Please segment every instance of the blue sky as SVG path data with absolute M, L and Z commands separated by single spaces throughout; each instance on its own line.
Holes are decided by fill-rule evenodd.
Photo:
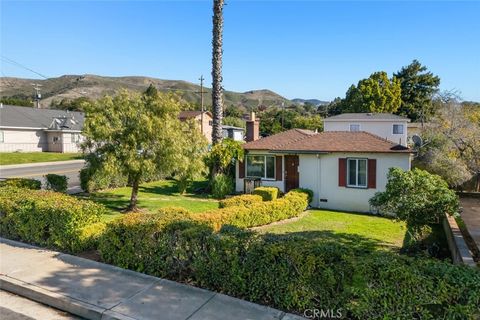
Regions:
M 343 97 L 349 86 L 376 71 L 384 70 L 390 75 L 416 58 L 431 70 L 442 78 L 441 89 L 459 89 L 464 99 L 480 101 L 480 2 L 466 2 L 426 1 L 416 2 L 398 1 L 353 2 L 301 1 L 250 1 L 230 0 L 225 7 L 224 54 L 224 86 L 227 90 L 240 91 L 268 88 L 290 98 L 300 97 L 330 100 L 338 96 Z M 45 75 L 52 77 L 64 74 L 143 75 L 166 79 L 178 79 L 196 82 L 202 73 L 210 87 L 211 49 L 211 1 L 11 1 L 1 1 L 1 54 Z M 2 61 L 2 75 L 37 78 L 35 74 Z

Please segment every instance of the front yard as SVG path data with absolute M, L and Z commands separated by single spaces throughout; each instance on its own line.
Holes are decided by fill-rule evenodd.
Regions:
M 195 182 L 185 195 L 178 194 L 175 181 L 167 180 L 159 181 L 141 184 L 138 195 L 138 208 L 154 213 L 160 208 L 167 207 L 182 207 L 194 212 L 200 212 L 212 209 L 218 208 L 218 201 L 215 200 L 205 195 L 194 194 L 193 191 L 204 186 L 206 182 Z M 109 221 L 121 215 L 123 210 L 127 207 L 130 197 L 131 187 L 123 187 L 114 189 L 97 192 L 90 195 L 88 199 L 98 202 L 106 206 L 109 210 L 109 214 L 103 217 L 103 221 Z
M 388 249 L 397 250 L 401 248 L 405 235 L 406 230 L 404 222 L 397 222 L 391 219 L 369 215 L 322 210 L 310 210 L 297 219 L 288 220 L 267 226 L 260 227 L 256 230 L 262 233 L 269 233 L 281 235 L 297 236 L 313 240 L 330 241 L 338 242 L 361 249 Z
M 47 162 L 56 161 L 62 161 L 82 159 L 83 155 L 80 153 L 64 153 L 42 152 L 16 152 L 14 153 L 0 153 L 0 165 L 24 164 L 27 163 Z

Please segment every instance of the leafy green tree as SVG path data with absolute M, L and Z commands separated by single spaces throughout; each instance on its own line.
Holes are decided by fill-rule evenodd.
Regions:
M 393 75 L 400 81 L 401 91 L 401 105 L 396 113 L 402 115 L 408 116 L 413 121 L 427 121 L 434 113 L 432 100 L 440 85 L 440 78 L 427 71 L 427 67 L 422 65 L 418 60 L 413 60 L 413 62 L 396 73 Z
M 212 176 L 216 173 L 229 175 L 234 177 L 234 171 L 235 161 L 239 159 L 243 159 L 244 151 L 242 147 L 241 142 L 228 138 L 222 140 L 219 144 L 213 146 L 211 150 L 205 159 L 206 164 L 210 168 L 210 172 Z M 212 172 L 212 167 L 217 165 L 218 172 Z
M 114 97 L 107 96 L 89 105 L 86 110 L 88 114 L 84 127 L 84 134 L 86 139 L 83 148 L 91 151 L 97 161 L 91 161 L 102 168 L 106 172 L 114 172 L 118 170 L 127 177 L 132 188 L 128 211 L 137 210 L 137 196 L 140 182 L 152 175 L 163 173 L 169 173 L 173 171 L 180 156 L 181 125 L 177 117 L 181 105 L 174 95 L 157 93 L 151 96 L 132 93 L 124 90 Z
M 246 123 L 243 119 L 231 116 L 228 116 L 223 119 L 223 124 L 241 128 L 246 128 Z
M 202 134 L 198 125 L 193 119 L 180 124 L 182 125 L 182 139 L 180 139 L 176 142 L 181 144 L 179 156 L 178 160 L 176 161 L 174 175 L 178 182 L 178 189 L 179 193 L 183 194 L 194 180 L 202 178 L 205 175 L 207 168 L 204 161 L 204 158 L 207 152 L 208 142 L 204 135 Z
M 151 83 L 148 88 L 144 91 L 144 94 L 147 96 L 154 96 L 158 94 L 158 89 Z
M 19 96 L 13 96 L 7 97 L 9 96 L 2 97 L 0 98 L 0 102 L 6 105 L 33 107 L 34 105 L 34 101 L 33 103 L 32 99 L 22 95 L 17 95 Z
M 85 97 L 80 97 L 72 99 L 68 98 L 65 98 L 59 101 L 57 100 L 53 100 L 50 105 L 50 108 L 55 109 L 74 111 L 84 111 L 84 108 L 86 104 L 91 104 L 92 102 L 91 98 Z
M 401 89 L 399 80 L 394 77 L 390 80 L 387 75 L 387 72 L 374 72 L 369 78 L 358 81 L 357 87 L 353 85 L 347 90 L 346 97 L 342 103 L 342 112 L 352 112 L 365 113 L 369 112 L 380 113 L 392 113 L 397 111 L 401 103 Z
M 306 129 L 314 131 L 323 131 L 323 119 L 318 115 L 314 115 L 310 116 L 298 116 L 294 118 L 293 125 L 294 128 Z
M 431 174 L 426 171 L 416 168 L 410 171 L 404 171 L 399 168 L 391 168 L 388 174 L 388 180 L 385 192 L 378 192 L 370 200 L 371 205 L 378 208 L 382 212 L 395 214 L 397 219 L 406 223 L 408 228 L 412 233 L 412 237 L 417 240 L 422 233 L 422 229 L 430 224 L 439 223 L 445 214 L 453 215 L 458 211 L 459 207 L 458 198 L 454 191 L 450 190 L 447 183 L 438 175 Z

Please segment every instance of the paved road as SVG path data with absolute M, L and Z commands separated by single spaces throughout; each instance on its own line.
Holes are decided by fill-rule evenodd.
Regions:
M 465 224 L 468 231 L 474 240 L 476 244 L 478 249 L 480 250 L 480 198 L 460 198 L 462 208 L 463 206 L 463 211 L 461 212 L 461 216 Z
M 51 162 L 47 163 L 24 165 L 0 166 L 0 178 L 11 178 L 15 177 L 28 178 L 32 178 L 40 180 L 44 183 L 43 175 L 50 173 L 62 175 L 66 175 L 69 179 L 69 190 L 80 189 L 80 184 L 79 173 L 84 164 L 83 160 L 72 160 L 74 161 Z
M 30 320 L 37 319 L 60 320 L 80 320 L 82 319 L 67 313 L 33 301 L 27 299 L 5 291 L 0 290 L 0 319 L 5 320 Z

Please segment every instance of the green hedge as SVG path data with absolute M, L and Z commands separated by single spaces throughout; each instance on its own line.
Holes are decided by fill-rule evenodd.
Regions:
M 0 232 L 2 236 L 40 245 L 73 252 L 81 251 L 85 247 L 91 246 L 92 240 L 92 230 L 82 229 L 100 221 L 100 216 L 107 211 L 103 206 L 87 200 L 80 200 L 74 197 L 59 193 L 48 191 L 37 191 L 15 188 L 0 188 Z
M 195 214 L 194 219 L 206 223 L 211 226 L 216 230 L 220 229 L 224 225 L 228 224 L 233 226 L 246 228 L 263 225 L 297 216 L 305 210 L 308 204 L 307 202 L 308 196 L 305 192 L 288 192 L 284 197 L 277 200 L 253 203 L 247 207 L 243 206 L 226 207 Z
M 68 178 L 64 175 L 51 174 L 47 174 L 46 176 L 45 174 L 46 182 L 46 189 L 51 190 L 58 192 L 66 193 L 68 188 Z
M 41 181 L 33 179 L 21 178 L 9 178 L 9 179 L 1 181 L 0 182 L 0 187 L 8 187 L 23 188 L 35 190 L 40 190 L 41 188 Z
M 243 195 L 236 196 L 220 201 L 219 204 L 219 208 L 224 208 L 238 206 L 243 206 L 248 207 L 255 203 L 262 202 L 263 198 L 259 195 L 255 195 L 245 194 Z
M 231 227 L 225 227 L 218 233 L 204 224 L 192 221 L 177 221 L 150 214 L 129 214 L 110 223 L 100 241 L 100 252 L 103 259 L 108 263 L 157 276 L 188 283 L 285 310 L 301 313 L 308 308 L 341 310 L 343 317 L 349 319 L 367 319 L 371 318 L 394 319 L 472 319 L 480 314 L 480 271 L 472 268 L 455 266 L 451 264 L 428 259 L 404 257 L 388 252 L 371 252 L 367 255 L 354 250 L 351 245 L 338 241 L 315 241 L 292 237 L 264 236 Z
M 311 203 L 313 199 L 314 194 L 312 190 L 304 188 L 297 188 L 290 191 L 291 192 L 297 192 L 306 193 L 308 196 L 308 203 Z
M 256 195 L 260 195 L 263 199 L 263 201 L 270 201 L 274 200 L 278 198 L 279 190 L 278 188 L 274 187 L 258 187 L 254 189 L 253 194 Z

